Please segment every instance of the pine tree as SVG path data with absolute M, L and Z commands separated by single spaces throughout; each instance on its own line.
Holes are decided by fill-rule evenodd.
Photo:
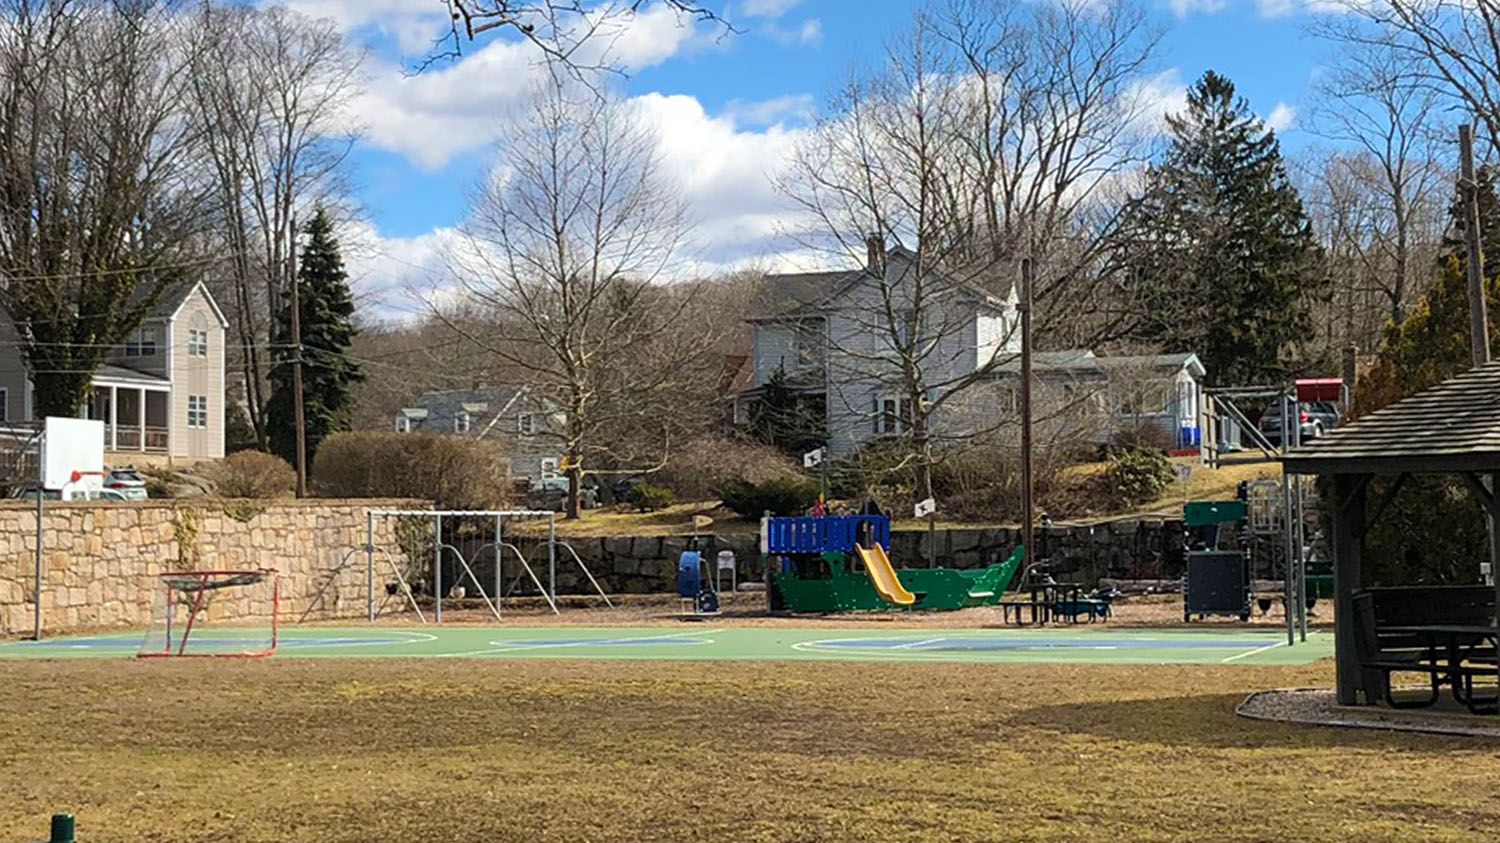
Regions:
M 1311 307 L 1328 288 L 1320 253 L 1300 199 L 1289 178 L 1276 136 L 1253 112 L 1228 79 L 1210 70 L 1189 91 L 1186 112 L 1166 118 L 1172 141 L 1163 161 L 1149 170 L 1145 192 L 1127 207 L 1118 254 L 1137 316 L 1133 336 L 1168 349 L 1198 352 L 1213 385 L 1233 385 L 1278 380 L 1288 371 L 1295 344 L 1311 332 Z
M 796 391 L 783 367 L 779 366 L 765 381 L 761 395 L 751 408 L 748 431 L 756 440 L 775 447 L 800 461 L 804 454 L 824 445 L 827 439 L 825 412 L 821 400 L 812 401 Z
M 1466 254 L 1464 243 L 1465 218 L 1461 190 L 1455 189 L 1456 197 L 1450 208 L 1451 222 L 1432 287 L 1414 306 L 1407 319 L 1399 325 L 1388 325 L 1376 361 L 1361 375 L 1355 393 L 1357 415 L 1369 412 L 1429 387 L 1466 370 L 1472 365 Z M 1490 315 L 1489 335 L 1492 348 L 1500 348 L 1496 309 L 1500 304 L 1500 202 L 1491 170 L 1483 168 L 1476 175 L 1486 298 Z
M 328 214 L 320 207 L 306 229 L 308 238 L 299 262 L 301 337 L 303 349 L 303 373 L 307 463 L 310 467 L 319 443 L 331 433 L 350 428 L 353 405 L 352 387 L 363 378 L 358 365 L 346 356 L 356 332 L 352 319 L 354 307 L 341 256 Z M 272 451 L 292 463 L 296 455 L 293 367 L 295 352 L 290 349 L 290 296 L 277 319 L 278 341 L 283 347 L 270 374 L 272 393 L 267 405 L 267 429 Z

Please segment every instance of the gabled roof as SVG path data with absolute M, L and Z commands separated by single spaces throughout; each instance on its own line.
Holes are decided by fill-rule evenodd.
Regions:
M 222 327 L 228 327 L 228 321 L 206 285 L 199 281 L 182 281 L 168 284 L 161 292 L 155 303 L 148 310 L 145 317 L 148 320 L 172 320 L 196 291 L 201 290 L 212 311 Z M 131 298 L 130 305 L 140 304 L 150 293 L 149 285 L 141 285 Z
M 1037 373 L 1103 373 L 1123 371 L 1152 371 L 1164 373 L 1175 373 L 1186 369 L 1196 377 L 1202 377 L 1205 371 L 1197 355 L 1192 353 L 1099 356 L 1089 349 L 1075 349 L 1063 351 L 1038 352 L 1033 355 L 1033 371 Z M 1020 371 L 1019 353 L 995 367 L 998 372 L 1015 373 Z
M 752 316 L 749 321 L 776 321 L 803 316 L 812 316 L 836 306 L 836 300 L 857 283 L 876 278 L 866 266 L 853 269 L 799 273 L 774 273 L 763 276 L 757 298 L 752 307 Z M 948 282 L 955 288 L 962 290 L 995 307 L 1000 307 L 1003 295 L 1009 295 L 1010 283 L 1004 283 L 1005 293 L 999 296 L 977 285 L 949 278 Z M 904 247 L 898 246 L 890 249 L 886 256 L 887 264 L 916 261 L 917 254 Z
M 1369 474 L 1440 473 L 1500 470 L 1500 360 L 1480 366 L 1334 429 L 1307 446 L 1293 450 L 1281 459 L 1285 470 L 1301 474 Z

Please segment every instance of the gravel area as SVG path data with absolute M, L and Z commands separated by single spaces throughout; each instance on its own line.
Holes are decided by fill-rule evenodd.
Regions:
M 1472 715 L 1446 695 L 1432 708 L 1399 710 L 1377 706 L 1340 706 L 1333 690 L 1327 689 L 1282 689 L 1254 693 L 1235 709 L 1239 715 L 1252 719 L 1314 725 L 1492 738 L 1500 738 L 1500 717 Z

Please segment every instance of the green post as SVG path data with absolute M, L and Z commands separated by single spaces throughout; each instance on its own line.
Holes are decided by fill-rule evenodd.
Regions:
M 51 819 L 51 831 L 48 843 L 75 843 L 75 820 L 72 814 L 63 813 L 53 815 Z

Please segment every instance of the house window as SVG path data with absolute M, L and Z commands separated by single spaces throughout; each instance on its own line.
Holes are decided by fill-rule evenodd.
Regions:
M 518 415 L 518 432 L 522 435 L 534 435 L 536 432 L 536 427 L 534 414 L 530 413 L 522 413 Z
M 196 428 L 203 429 L 207 427 L 208 415 L 208 405 L 206 396 L 196 395 L 188 395 L 188 402 L 187 423 L 189 428 Z
M 208 330 L 190 329 L 188 340 L 188 354 L 192 357 L 208 357 Z
M 156 331 L 154 327 L 143 327 L 138 328 L 126 337 L 124 344 L 124 354 L 128 357 L 155 356 L 157 349 Z
M 454 416 L 454 429 L 455 433 L 466 433 L 470 431 L 472 421 L 470 413 L 466 411 L 461 411 Z
M 541 479 L 546 480 L 554 478 L 558 475 L 559 460 L 555 458 L 543 458 L 540 462 L 540 471 Z
M 409 433 L 411 430 L 411 419 L 403 413 L 397 415 L 395 423 L 395 428 L 397 432 L 404 433 Z
M 874 423 L 874 432 L 878 435 L 893 435 L 905 432 L 909 426 L 910 410 L 909 402 L 906 398 L 898 396 L 881 396 L 876 399 L 877 406 Z
M 0 387 L 0 421 L 8 421 L 8 390 Z

